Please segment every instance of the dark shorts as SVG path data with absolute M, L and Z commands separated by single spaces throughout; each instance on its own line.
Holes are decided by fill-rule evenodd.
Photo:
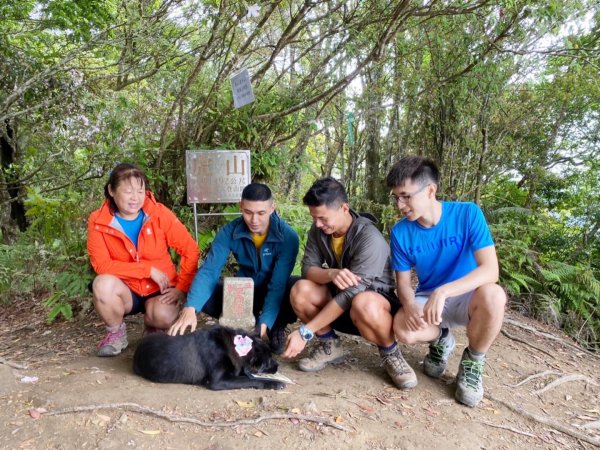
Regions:
M 287 325 L 296 322 L 297 317 L 291 306 L 290 299 L 290 293 L 292 286 L 301 278 L 296 276 L 291 276 L 288 281 L 281 304 L 279 313 L 274 323 L 273 328 L 285 327 Z M 218 318 L 221 316 L 223 307 L 223 281 L 221 279 L 210 297 L 202 309 L 202 312 L 214 318 Z M 253 314 L 257 319 L 261 312 L 264 304 L 264 299 L 267 293 L 267 286 L 255 287 L 254 292 Z
M 144 296 L 142 296 L 130 290 L 132 297 L 132 310 L 124 315 L 135 315 L 139 313 L 145 314 L 145 304 L 147 300 L 156 296 L 160 295 L 160 291 Z
M 145 302 L 149 299 L 156 296 L 160 295 L 160 291 L 144 296 L 139 295 L 130 289 L 132 297 L 132 310 L 124 315 L 135 315 L 139 313 L 145 313 Z M 93 280 L 87 284 L 88 290 L 93 293 Z
M 331 324 L 332 328 L 343 333 L 360 336 L 360 333 L 354 324 L 350 316 L 350 311 L 347 310 Z M 381 291 L 383 290 L 366 289 L 366 291 L 373 291 L 378 293 L 384 297 L 390 304 L 392 318 L 401 307 L 398 297 L 393 292 Z M 331 283 L 327 285 L 332 296 L 332 297 L 336 295 L 338 291 L 337 287 Z

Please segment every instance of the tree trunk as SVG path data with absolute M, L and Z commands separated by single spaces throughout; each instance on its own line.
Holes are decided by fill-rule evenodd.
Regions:
M 365 122 L 366 146 L 365 189 L 365 196 L 367 200 L 377 202 L 381 194 L 381 183 L 380 162 L 381 158 L 380 151 L 380 133 L 381 123 L 380 118 L 382 111 L 382 97 L 381 93 L 382 89 L 379 85 L 383 69 L 382 65 L 375 65 L 366 70 L 364 90 L 366 99 L 366 113 Z
M 19 197 L 23 187 L 19 181 L 19 177 L 13 166 L 18 153 L 15 125 L 8 118 L 3 124 L 0 135 L 0 167 L 2 171 L 1 185 L 5 186 L 6 192 L 3 192 L 2 205 L 8 204 L 8 214 L 0 213 L 0 225 L 2 230 L 2 234 L 6 239 L 13 234 L 15 224 L 20 231 L 25 231 L 28 225 L 25 213 L 25 207 L 23 202 Z

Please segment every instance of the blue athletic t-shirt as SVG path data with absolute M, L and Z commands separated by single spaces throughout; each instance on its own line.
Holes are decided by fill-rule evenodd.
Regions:
M 439 222 L 431 228 L 424 227 L 416 221 L 412 222 L 404 219 L 395 224 L 391 232 L 391 256 L 392 270 L 400 272 L 407 271 L 414 268 L 420 281 L 416 292 L 431 291 L 442 285 L 453 281 L 466 275 L 477 267 L 474 252 L 485 247 L 494 245 L 490 232 L 482 212 L 476 204 L 468 202 L 442 202 L 442 214 Z
M 141 210 L 136 219 L 130 220 L 125 219 L 121 217 L 116 213 L 115 216 L 117 220 L 123 229 L 124 233 L 128 236 L 134 245 L 137 250 L 138 238 L 144 220 L 145 214 Z

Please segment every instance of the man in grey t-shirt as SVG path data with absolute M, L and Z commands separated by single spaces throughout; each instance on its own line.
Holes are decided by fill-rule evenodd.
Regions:
M 308 206 L 314 225 L 310 228 L 302 264 L 302 279 L 295 284 L 291 293 L 291 305 L 302 322 L 300 329 L 290 334 L 283 357 L 295 357 L 305 348 L 306 342 L 317 336 L 318 341 L 310 355 L 299 361 L 299 369 L 305 371 L 319 371 L 327 365 L 342 362 L 345 356 L 335 330 L 361 336 L 378 346 L 386 371 L 399 388 L 414 387 L 406 384 L 403 375 L 409 368 L 404 361 L 393 335 L 392 326 L 393 316 L 399 308 L 399 303 L 394 291 L 395 287 L 390 265 L 390 247 L 371 219 L 361 216 L 350 209 L 346 192 L 342 184 L 330 177 L 315 181 L 302 200 Z

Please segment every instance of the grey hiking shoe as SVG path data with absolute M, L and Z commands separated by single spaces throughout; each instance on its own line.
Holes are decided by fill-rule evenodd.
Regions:
M 125 327 L 116 332 L 115 333 L 108 332 L 104 339 L 102 340 L 98 346 L 98 350 L 97 355 L 102 357 L 107 356 L 114 356 L 120 354 L 128 345 L 127 336 Z
M 298 366 L 301 371 L 312 372 L 318 371 L 330 364 L 338 364 L 343 362 L 345 358 L 340 339 L 335 337 L 334 339 L 320 340 L 314 344 L 311 354 L 308 356 L 298 361 Z
M 455 338 L 449 330 L 448 333 L 444 338 L 441 338 L 429 345 L 429 352 L 424 359 L 423 364 L 424 373 L 431 377 L 438 378 L 442 375 L 446 368 L 449 357 L 453 353 L 455 346 Z
M 417 378 L 415 372 L 405 360 L 398 346 L 395 350 L 390 353 L 385 354 L 380 352 L 382 359 L 382 364 L 388 374 L 396 386 L 401 389 L 407 389 L 414 388 L 417 384 Z
M 479 360 L 475 360 L 471 359 L 467 349 L 465 349 L 461 359 L 457 376 L 457 386 L 455 396 L 456 400 L 465 405 L 470 407 L 474 407 L 482 400 L 484 392 L 483 385 L 483 376 L 485 359 Z

